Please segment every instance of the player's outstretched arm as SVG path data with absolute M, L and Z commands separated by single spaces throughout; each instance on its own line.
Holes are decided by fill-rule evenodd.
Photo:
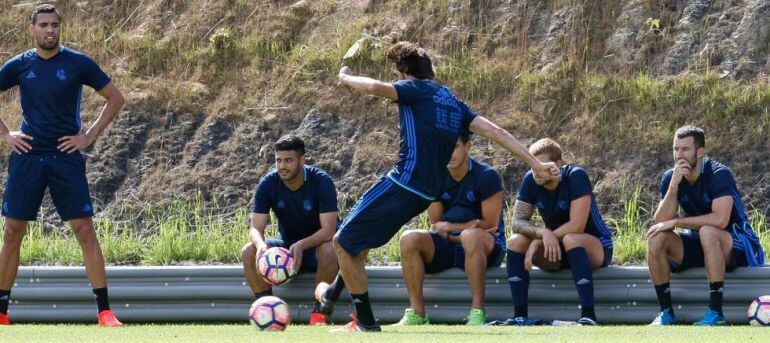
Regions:
M 528 164 L 534 173 L 544 179 L 549 180 L 559 176 L 560 171 L 554 162 L 543 163 L 536 158 L 514 137 L 507 131 L 482 116 L 478 116 L 470 123 L 470 131 L 493 140 L 510 152 Z
M 111 122 L 120 110 L 125 105 L 125 99 L 119 90 L 111 82 L 97 92 L 108 101 L 107 102 L 97 119 L 85 133 L 73 136 L 66 136 L 59 138 L 60 145 L 57 147 L 62 151 L 68 153 L 80 150 L 95 142 L 98 137 L 101 133 Z
M 398 97 L 395 87 L 391 84 L 371 78 L 362 76 L 355 76 L 349 68 L 344 65 L 337 74 L 341 84 L 353 90 L 390 99 L 396 101 Z

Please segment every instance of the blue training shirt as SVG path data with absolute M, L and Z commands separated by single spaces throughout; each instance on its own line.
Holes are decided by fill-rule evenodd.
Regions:
M 482 218 L 482 212 L 481 203 L 495 194 L 503 190 L 500 176 L 492 167 L 485 163 L 469 158 L 469 171 L 459 182 L 454 180 L 451 175 L 447 175 L 444 191 L 440 198 L 444 211 L 441 220 L 454 223 L 463 223 Z M 503 217 L 501 213 L 498 226 L 499 230 L 495 237 L 495 244 L 502 249 L 506 249 L 506 238 Z
M 419 80 L 400 80 L 393 84 L 398 96 L 400 131 L 400 149 L 396 165 L 388 174 L 388 178 L 395 183 L 429 201 L 433 201 L 441 192 L 443 182 L 448 174 L 447 165 L 460 134 L 464 131 L 468 131 L 471 123 L 477 114 L 445 87 L 431 80 L 421 79 Z
M 588 175 L 581 167 L 570 165 L 564 165 L 561 169 L 561 180 L 558 186 L 553 192 L 536 183 L 531 171 L 527 172 L 521 185 L 517 198 L 519 200 L 536 206 L 546 227 L 551 230 L 555 230 L 569 221 L 571 202 L 586 195 L 590 195 L 591 209 L 585 227 L 584 232 L 595 236 L 605 248 L 613 248 L 612 235 L 598 210 Z
M 728 228 L 733 238 L 733 248 L 745 252 L 750 266 L 760 266 L 764 264 L 764 252 L 757 236 L 749 224 L 749 220 L 736 185 L 732 171 L 726 166 L 710 158 L 703 158 L 700 175 L 694 184 L 690 184 L 684 177 L 679 185 L 677 197 L 679 205 L 686 217 L 698 216 L 712 213 L 712 201 L 717 198 L 728 196 L 732 197 L 733 203 Z M 665 196 L 673 175 L 673 168 L 664 173 L 661 181 L 659 191 L 662 200 Z
M 31 152 L 58 152 L 59 137 L 78 134 L 81 128 L 80 106 L 82 95 L 82 86 L 86 85 L 98 91 L 110 83 L 110 79 L 91 58 L 82 53 L 62 46 L 58 54 L 47 60 L 39 57 L 34 49 L 29 50 L 8 60 L 0 69 L 0 91 L 5 91 L 18 85 L 23 118 L 20 131 L 33 137 Z
M 323 171 L 315 167 L 304 166 L 304 184 L 294 192 L 286 186 L 276 171 L 272 171 L 263 177 L 257 187 L 252 209 L 252 213 L 268 214 L 271 208 L 277 217 L 279 231 L 283 240 L 290 245 L 315 233 L 321 228 L 319 213 L 338 212 L 336 189 L 331 177 Z

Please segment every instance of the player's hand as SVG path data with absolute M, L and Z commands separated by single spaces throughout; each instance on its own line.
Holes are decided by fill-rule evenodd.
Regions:
M 353 75 L 352 71 L 346 66 L 342 66 L 338 73 L 339 84 L 346 88 L 349 92 L 353 92 L 353 89 L 348 85 L 344 82 L 344 77 L 349 75 Z
M 260 257 L 261 257 L 268 248 L 268 247 L 265 243 L 261 243 L 259 244 L 254 244 L 256 248 L 256 257 L 258 261 Z
M 60 143 L 58 146 L 59 150 L 66 153 L 70 153 L 81 150 L 93 143 L 94 139 L 86 134 L 80 134 L 72 136 L 65 136 L 58 139 Z
M 532 170 L 535 175 L 533 175 L 536 179 L 540 179 L 546 181 L 552 180 L 558 178 L 560 175 L 560 170 L 558 166 L 553 162 L 547 162 L 545 163 L 540 163 L 532 168 Z
M 533 267 L 533 260 L 536 249 L 532 247 L 536 244 L 539 244 L 538 240 L 533 240 L 533 241 L 525 254 L 524 262 L 524 266 L 527 271 L 531 271 Z
M 561 247 L 558 239 L 553 233 L 553 232 L 547 229 L 538 229 L 542 239 L 544 247 L 544 256 L 548 261 L 555 262 L 561 261 Z
M 662 232 L 671 231 L 676 227 L 674 220 L 670 220 L 659 223 L 658 223 L 652 226 L 648 229 L 647 236 L 648 239 L 653 237 L 658 234 Z
M 679 159 L 675 164 L 672 177 L 671 184 L 672 185 L 678 186 L 682 179 L 689 176 L 692 171 L 691 167 L 688 161 L 683 159 Z
M 448 240 L 450 232 L 450 226 L 448 222 L 442 221 L 438 221 L 440 222 L 435 223 L 432 228 L 435 233 L 439 235 L 442 239 Z
M 299 271 L 301 264 L 303 256 L 304 248 L 302 243 L 300 242 L 296 242 L 289 247 L 289 249 L 292 254 L 294 258 L 294 263 L 295 271 Z
M 4 141 L 11 147 L 13 151 L 19 154 L 26 153 L 32 148 L 28 140 L 30 141 L 33 140 L 33 137 L 27 135 L 22 132 L 18 131 L 14 131 L 8 132 L 3 137 Z

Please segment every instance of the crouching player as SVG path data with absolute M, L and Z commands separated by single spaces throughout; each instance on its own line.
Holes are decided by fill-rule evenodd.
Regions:
M 749 224 L 733 175 L 729 168 L 712 159 L 705 157 L 705 134 L 701 128 L 689 125 L 676 130 L 673 146 L 674 167 L 664 174 L 660 184 L 660 195 L 662 199 L 655 213 L 655 224 L 648 231 L 648 265 L 661 311 L 650 325 L 668 325 L 676 323 L 671 297 L 670 282 L 670 271 L 679 272 L 692 267 L 705 267 L 710 289 L 710 299 L 704 317 L 694 325 L 706 326 L 727 325 L 722 309 L 723 289 L 726 269 L 749 266 L 762 266 L 764 262 L 764 253 L 757 237 Z M 689 230 L 674 233 L 676 227 Z M 684 216 L 677 214 L 680 207 Z
M 453 267 L 458 267 L 466 270 L 472 294 L 472 308 L 467 319 L 467 325 L 483 325 L 487 320 L 484 308 L 485 284 L 486 268 L 491 267 L 499 267 L 503 260 L 505 248 L 505 233 L 501 214 L 503 201 L 501 180 L 497 172 L 488 165 L 474 160 L 468 156 L 471 147 L 470 134 L 466 132 L 462 134 L 455 147 L 448 164 L 449 173 L 444 184 L 445 190 L 437 201 L 431 203 L 427 211 L 433 227 L 433 232 L 418 230 L 407 231 L 400 239 L 401 263 L 409 297 L 411 308 L 407 309 L 399 325 L 420 325 L 430 323 L 425 311 L 422 287 L 425 273 L 434 274 Z
M 528 150 L 542 162 L 555 162 L 561 169 L 560 179 L 542 180 L 531 172 L 527 173 L 522 182 L 514 207 L 513 235 L 508 241 L 507 268 L 515 312 L 514 317 L 505 323 L 513 325 L 535 325 L 543 322 L 528 317 L 528 306 L 529 271 L 533 266 L 552 271 L 570 268 L 580 300 L 581 314 L 578 325 L 597 325 L 597 320 L 594 309 L 594 295 L 592 270 L 607 266 L 611 261 L 613 249 L 611 233 L 598 211 L 588 175 L 581 167 L 563 163 L 561 147 L 554 141 L 546 138 L 535 142 Z M 530 221 L 536 207 L 546 227 L 535 226 Z
M 243 266 L 248 283 L 257 298 L 273 294 L 270 285 L 259 276 L 256 264 L 256 258 L 269 247 L 284 247 L 289 249 L 294 256 L 299 272 L 316 272 L 316 283 L 321 281 L 330 282 L 338 272 L 338 266 L 335 251 L 331 241 L 338 224 L 338 212 L 336 190 L 331 177 L 318 168 L 305 166 L 305 144 L 299 137 L 289 135 L 280 138 L 275 144 L 275 170 L 265 175 L 257 186 L 251 218 L 249 241 L 242 250 Z M 271 208 L 277 219 L 281 239 L 264 239 L 264 232 Z M 310 317 L 310 325 L 322 325 L 327 323 L 327 318 L 318 311 L 318 301 Z

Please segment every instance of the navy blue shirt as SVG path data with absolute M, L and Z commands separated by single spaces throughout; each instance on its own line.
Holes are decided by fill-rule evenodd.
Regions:
M 613 248 L 611 232 L 599 212 L 588 175 L 580 166 L 564 165 L 561 169 L 561 181 L 555 190 L 551 191 L 536 183 L 531 171 L 527 172 L 521 185 L 517 198 L 519 200 L 536 206 L 546 227 L 551 230 L 555 230 L 570 220 L 570 214 L 571 202 L 586 195 L 590 195 L 591 209 L 585 227 L 584 232 L 596 237 L 605 248 Z
M 709 214 L 712 210 L 712 200 L 729 195 L 733 201 L 728 228 L 733 237 L 733 248 L 741 250 L 753 256 L 748 256 L 750 265 L 752 260 L 758 261 L 759 253 L 763 253 L 758 239 L 752 228 L 748 225 L 749 221 L 746 213 L 731 170 L 726 166 L 709 158 L 703 158 L 700 175 L 694 184 L 690 184 L 684 177 L 679 184 L 677 198 L 679 205 L 685 217 L 691 217 Z M 659 191 L 662 199 L 666 196 L 673 174 L 673 168 L 664 173 L 661 181 Z
M 499 174 L 488 164 L 469 158 L 469 171 L 459 182 L 448 175 L 445 183 L 445 189 L 440 198 L 444 211 L 441 220 L 453 223 L 463 223 L 482 218 L 481 202 L 502 191 L 502 183 Z M 498 232 L 495 238 L 495 244 L 502 249 L 506 249 L 506 241 L 503 215 L 499 217 Z
M 80 106 L 82 95 L 82 86 L 86 85 L 98 91 L 110 83 L 110 79 L 91 58 L 79 52 L 62 46 L 58 54 L 47 60 L 39 57 L 33 48 L 8 60 L 0 69 L 0 91 L 5 91 L 15 86 L 19 86 L 21 107 L 23 118 L 20 131 L 34 138 L 31 143 L 33 152 L 57 152 L 58 138 L 65 136 L 78 134 L 81 128 Z
M 428 200 L 432 201 L 441 193 L 443 181 L 448 174 L 447 165 L 460 134 L 464 131 L 468 131 L 470 123 L 478 115 L 462 101 L 455 97 L 449 89 L 430 80 L 400 80 L 393 84 L 398 95 L 398 100 L 400 127 L 400 149 L 396 165 L 387 176 L 395 183 Z
M 330 176 L 320 169 L 309 166 L 304 166 L 304 184 L 294 192 L 288 188 L 280 178 L 276 170 L 265 175 L 257 185 L 252 213 L 268 214 L 271 208 L 277 217 L 279 231 L 283 240 L 290 245 L 315 233 L 321 228 L 319 214 L 338 211 L 336 189 Z

